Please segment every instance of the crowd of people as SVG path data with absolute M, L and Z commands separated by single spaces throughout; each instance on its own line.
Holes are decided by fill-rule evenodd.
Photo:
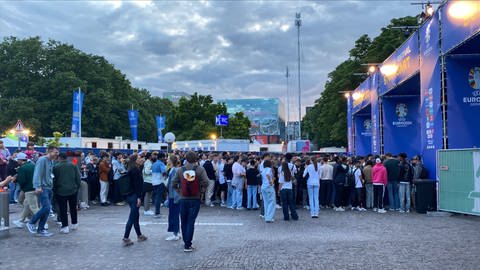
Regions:
M 24 206 L 20 218 L 13 223 L 18 227 L 25 227 L 33 234 L 47 237 L 53 235 L 48 230 L 47 218 L 56 216 L 62 234 L 78 229 L 78 210 L 88 209 L 92 204 L 106 207 L 112 205 L 121 206 L 128 204 L 130 211 L 122 241 L 124 246 L 133 245 L 129 235 L 133 226 L 139 242 L 147 240 L 139 225 L 140 210 L 143 206 L 143 216 L 161 217 L 162 206 L 168 207 L 168 231 L 172 234 L 165 240 L 174 241 L 183 239 L 185 252 L 191 252 L 195 220 L 203 203 L 208 207 L 225 207 L 231 209 L 257 211 L 266 223 L 273 223 L 276 209 L 282 209 L 283 220 L 298 220 L 297 208 L 308 209 L 312 218 L 319 218 L 321 209 L 331 208 L 340 212 L 347 210 L 365 211 L 370 210 L 384 214 L 387 210 L 408 213 L 415 205 L 413 180 L 427 178 L 428 174 L 418 155 L 409 160 L 405 153 L 381 156 L 352 157 L 332 155 L 284 154 L 181 152 L 166 153 L 142 151 L 127 155 L 120 152 L 102 152 L 97 156 L 92 153 L 85 154 L 79 151 L 59 152 L 57 147 L 48 147 L 46 154 L 38 153 L 30 143 L 24 152 L 10 153 L 0 142 L 0 187 L 9 189 L 11 203 L 19 203 Z M 71 224 L 67 223 L 69 212 Z

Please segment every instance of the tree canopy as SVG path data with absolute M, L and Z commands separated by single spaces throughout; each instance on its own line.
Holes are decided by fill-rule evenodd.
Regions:
M 349 58 L 337 66 L 334 71 L 328 74 L 328 78 L 324 90 L 321 94 L 320 98 L 316 100 L 312 109 L 302 118 L 303 134 L 319 146 L 347 146 L 347 111 L 346 100 L 340 92 L 342 91 L 355 89 L 362 81 L 366 79 L 366 76 L 357 76 L 353 73 L 362 73 L 366 72 L 366 67 L 361 65 L 364 63 L 378 63 L 382 62 L 399 46 L 407 39 L 402 29 L 392 28 L 396 26 L 416 26 L 418 21 L 416 17 L 408 17 L 393 19 L 387 27 L 381 29 L 381 34 L 372 40 L 367 35 L 363 35 L 355 41 L 355 46 L 349 52 Z
M 176 107 L 170 100 L 151 95 L 148 90 L 135 88 L 121 71 L 117 69 L 103 57 L 82 52 L 71 45 L 52 40 L 44 42 L 38 37 L 23 39 L 8 36 L 0 45 L 0 127 L 2 132 L 11 128 L 17 119 L 21 119 L 34 135 L 34 140 L 42 136 L 50 136 L 55 132 L 59 132 L 65 136 L 70 133 L 72 112 L 72 96 L 74 90 L 81 88 L 84 93 L 82 120 L 82 136 L 112 138 L 116 136 L 130 137 L 127 110 L 132 107 L 139 110 L 138 140 L 155 141 L 157 137 L 156 132 L 155 115 L 167 115 L 166 130 L 176 133 L 178 139 L 206 139 L 211 132 L 218 132 L 214 124 L 215 114 L 227 112 L 224 104 L 214 104 L 211 96 L 203 96 L 196 93 L 189 99 L 182 99 Z M 225 129 L 227 138 L 248 138 L 249 121 L 242 115 L 236 115 L 230 121 L 242 125 Z

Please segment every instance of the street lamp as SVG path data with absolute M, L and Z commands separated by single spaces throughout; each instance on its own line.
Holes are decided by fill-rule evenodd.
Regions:
M 216 140 L 217 138 L 216 134 L 211 134 L 210 137 L 212 140 Z

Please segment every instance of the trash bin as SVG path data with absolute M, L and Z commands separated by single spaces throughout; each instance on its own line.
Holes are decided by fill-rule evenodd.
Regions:
M 0 192 L 0 238 L 3 238 L 8 236 L 9 232 L 9 193 L 7 192 Z
M 426 214 L 428 210 L 434 210 L 434 203 L 433 203 L 435 196 L 436 181 L 428 179 L 419 179 L 414 181 L 416 191 L 415 195 L 416 207 L 416 212 L 419 213 Z

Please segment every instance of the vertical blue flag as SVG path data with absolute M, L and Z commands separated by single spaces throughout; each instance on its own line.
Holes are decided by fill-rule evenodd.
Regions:
M 166 117 L 162 115 L 156 117 L 157 133 L 158 143 L 160 143 L 163 141 L 163 137 L 162 130 L 165 129 L 166 124 Z
M 75 91 L 73 94 L 73 106 L 72 123 L 71 134 L 76 134 L 78 138 L 79 137 L 81 136 L 80 131 L 81 133 L 81 125 L 82 107 L 83 103 L 84 93 L 80 91 Z
M 132 140 L 136 141 L 137 139 L 138 121 L 138 110 L 129 110 L 128 113 L 130 128 L 131 128 Z

